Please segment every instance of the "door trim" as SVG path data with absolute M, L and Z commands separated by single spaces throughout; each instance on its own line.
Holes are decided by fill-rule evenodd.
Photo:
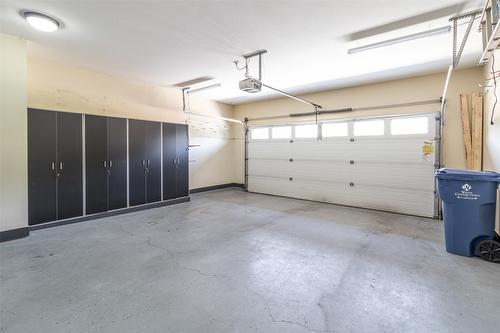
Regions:
M 161 193 L 160 194 L 160 199 L 162 202 L 164 198 L 163 191 L 163 122 L 161 122 L 160 125 L 160 171 L 161 169 L 160 178 L 160 189 Z
M 86 215 L 86 119 L 85 114 L 82 114 L 82 192 L 83 196 L 82 200 L 83 208 L 83 215 Z
M 127 168 L 126 172 L 127 178 L 126 176 L 127 200 L 127 208 L 130 207 L 130 199 L 129 180 L 129 165 L 130 161 L 129 154 L 129 120 L 127 117 L 126 122 L 126 150 Z

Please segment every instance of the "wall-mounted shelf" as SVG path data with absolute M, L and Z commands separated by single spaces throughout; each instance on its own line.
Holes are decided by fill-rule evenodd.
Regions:
M 480 29 L 478 29 L 482 32 L 483 46 L 483 52 L 478 64 L 483 64 L 487 63 L 490 58 L 492 53 L 499 47 L 500 43 L 500 30 L 499 28 L 500 24 L 496 24 L 499 22 L 499 0 L 486 0 L 483 10 L 481 14 L 480 23 Z

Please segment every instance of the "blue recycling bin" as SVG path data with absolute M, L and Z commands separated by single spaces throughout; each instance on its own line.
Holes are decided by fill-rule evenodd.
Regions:
M 480 241 L 487 239 L 495 239 L 495 217 L 497 188 L 500 181 L 500 174 L 495 172 L 463 170 L 443 168 L 436 171 L 438 193 L 443 203 L 443 210 L 446 250 L 451 253 L 464 256 L 471 256 L 475 255 L 476 244 Z

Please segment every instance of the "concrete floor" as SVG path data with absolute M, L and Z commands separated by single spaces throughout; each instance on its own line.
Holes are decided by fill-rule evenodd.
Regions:
M 28 238 L 0 244 L 1 273 L 0 306 L 1 332 L 319 332 L 499 332 L 500 266 L 479 260 L 451 255 L 444 251 L 442 224 L 434 220 L 247 193 L 233 189 L 193 195 L 192 202 L 34 232 Z

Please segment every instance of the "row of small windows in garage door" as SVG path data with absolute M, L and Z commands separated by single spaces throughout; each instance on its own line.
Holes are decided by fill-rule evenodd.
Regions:
M 306 139 L 309 138 L 317 138 L 320 132 L 322 138 L 347 137 L 349 134 L 349 122 L 330 122 L 332 123 L 310 124 L 287 126 L 282 126 L 262 127 L 252 128 L 250 136 L 252 140 L 285 139 L 291 139 L 293 130 L 293 137 Z M 353 121 L 353 136 L 384 136 L 386 129 L 385 122 L 388 121 L 391 135 L 409 135 L 428 134 L 429 128 L 429 117 L 413 117 L 409 118 L 382 119 Z

